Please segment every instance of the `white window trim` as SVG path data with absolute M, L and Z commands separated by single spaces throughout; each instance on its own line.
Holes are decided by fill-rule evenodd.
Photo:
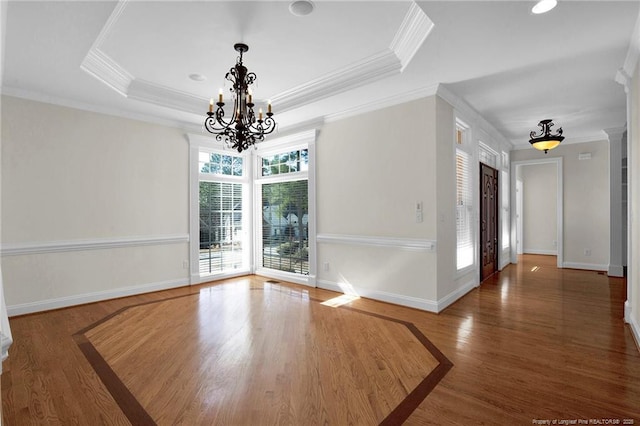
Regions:
M 251 150 L 247 150 L 241 154 L 229 149 L 221 142 L 217 141 L 212 137 L 194 134 L 188 134 L 189 146 L 189 231 L 190 237 L 189 260 L 189 279 L 190 285 L 196 285 L 204 282 L 244 275 L 253 272 L 253 252 L 252 248 L 253 232 L 253 221 L 249 218 L 243 218 L 243 229 L 247 236 L 248 248 L 248 257 L 246 267 L 232 272 L 219 273 L 200 277 L 199 268 L 199 245 L 200 241 L 199 234 L 199 180 L 209 181 L 235 183 L 242 183 L 246 189 L 243 193 L 243 203 L 247 207 L 243 211 L 253 212 L 253 190 L 251 177 L 252 172 Z M 243 157 L 243 177 L 224 175 L 199 173 L 199 155 L 203 151 Z
M 454 115 L 454 134 L 453 138 L 454 162 L 454 171 L 456 167 L 455 163 L 458 149 L 470 155 L 471 184 L 472 202 L 472 232 L 473 261 L 471 265 L 458 269 L 457 264 L 457 224 L 455 228 L 456 237 L 454 257 L 456 260 L 454 263 L 454 278 L 458 279 L 473 272 L 479 273 L 478 262 L 478 254 L 477 247 L 478 243 L 477 224 L 478 221 L 477 204 L 478 197 L 477 192 L 477 178 L 474 178 L 478 173 L 477 149 L 473 148 L 473 128 L 456 112 Z M 464 128 L 465 134 L 462 144 L 457 144 L 457 131 L 458 127 Z
M 232 273 L 207 276 L 205 280 L 220 279 L 253 273 L 315 287 L 317 274 L 316 245 L 317 224 L 316 219 L 316 156 L 315 147 L 317 136 L 316 129 L 295 133 L 259 143 L 256 149 L 250 149 L 243 152 L 243 177 L 223 175 L 201 174 L 198 168 L 200 150 L 230 155 L 238 155 L 235 151 L 228 148 L 221 142 L 212 137 L 199 134 L 188 134 L 189 146 L 189 216 L 190 248 L 190 285 L 202 283 L 199 270 L 199 180 L 211 181 L 243 183 L 247 184 L 247 211 L 251 212 L 252 218 L 248 219 L 246 227 L 249 238 L 249 270 L 236 271 Z M 256 186 L 259 180 L 260 184 L 276 182 L 280 180 L 291 180 L 292 176 L 309 181 L 308 196 L 309 276 L 257 268 L 256 260 L 262 245 L 255 230 L 261 228 L 261 211 L 256 211 L 261 204 Z M 264 177 L 260 176 L 262 167 L 257 167 L 258 158 L 275 154 L 283 151 L 308 148 L 309 162 L 307 171 L 289 174 Z
M 315 153 L 316 131 L 312 130 L 277 139 L 261 144 L 253 159 L 253 203 L 254 207 L 253 214 L 253 230 L 261 229 L 262 224 L 261 197 L 261 192 L 258 187 L 264 184 L 308 179 L 308 221 L 309 275 L 305 276 L 287 272 L 264 268 L 259 265 L 257 259 L 262 250 L 262 239 L 258 236 L 257 232 L 253 232 L 254 273 L 271 278 L 284 280 L 313 287 L 316 286 L 317 269 L 316 252 L 316 197 L 315 164 L 316 158 Z M 261 158 L 277 154 L 286 151 L 297 150 L 300 149 L 308 149 L 308 170 L 280 175 L 266 176 L 261 175 L 262 167 Z

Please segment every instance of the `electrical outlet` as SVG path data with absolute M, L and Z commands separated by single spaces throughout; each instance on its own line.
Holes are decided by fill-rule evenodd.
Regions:
M 324 262 L 323 265 L 323 270 L 325 271 L 329 271 L 330 267 L 329 262 Z
M 584 251 L 584 256 L 591 256 L 591 249 L 585 248 Z
M 189 268 L 189 264 L 188 260 L 183 260 L 183 269 L 187 269 Z

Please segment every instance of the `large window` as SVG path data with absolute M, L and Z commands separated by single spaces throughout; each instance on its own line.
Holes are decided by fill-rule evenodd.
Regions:
M 457 270 L 462 270 L 474 264 L 473 227 L 473 221 L 472 158 L 471 154 L 464 149 L 468 142 L 468 129 L 459 123 L 456 127 L 456 238 Z
M 314 174 L 316 130 L 309 130 L 260 143 L 257 149 L 246 150 L 241 153 L 228 149 L 220 142 L 208 136 L 189 134 L 189 198 L 190 202 L 189 223 L 190 235 L 189 262 L 190 282 L 194 284 L 210 280 L 255 273 L 268 277 L 304 284 L 312 284 L 316 274 L 315 251 L 315 221 L 313 215 L 315 203 Z
M 243 175 L 243 158 L 214 152 L 199 152 L 199 159 L 199 271 L 200 275 L 205 275 L 233 271 L 245 267 L 245 254 L 246 246 L 243 215 L 244 201 L 243 195 L 245 184 L 238 181 Z
M 309 212 L 308 171 L 309 161 L 307 149 L 299 149 L 261 157 L 261 175 L 257 182 L 261 189 L 262 226 L 261 251 L 261 266 L 265 268 L 305 275 L 309 275 Z

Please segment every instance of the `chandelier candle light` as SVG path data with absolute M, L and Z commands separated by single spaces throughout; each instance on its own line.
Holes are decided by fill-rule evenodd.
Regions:
M 541 128 L 541 133 L 537 136 L 535 131 L 530 132 L 530 139 L 529 141 L 534 148 L 544 151 L 545 155 L 550 149 L 556 148 L 564 139 L 562 135 L 563 131 L 561 127 L 560 127 L 555 135 L 551 134 L 551 129 L 554 125 L 551 119 L 546 119 L 539 122 L 538 126 Z
M 239 54 L 236 64 L 224 77 L 232 83 L 231 91 L 234 98 L 232 114 L 229 119 L 225 121 L 224 98 L 221 88 L 219 92 L 215 112 L 213 98 L 211 99 L 208 112 L 203 125 L 207 131 L 216 135 L 216 140 L 225 142 L 230 148 L 235 149 L 240 153 L 250 147 L 255 146 L 256 142 L 264 140 L 264 135 L 272 133 L 276 127 L 276 123 L 273 117 L 271 102 L 268 102 L 266 116 L 264 117 L 262 109 L 259 110 L 257 118 L 254 111 L 253 95 L 249 86 L 253 84 L 257 77 L 255 73 L 251 72 L 242 64 L 243 54 L 248 51 L 248 45 L 241 43 L 235 43 L 234 48 Z

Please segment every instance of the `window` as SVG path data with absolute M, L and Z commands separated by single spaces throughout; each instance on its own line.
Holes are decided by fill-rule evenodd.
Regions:
M 241 268 L 243 264 L 243 240 L 242 231 L 243 215 L 242 184 L 215 182 L 201 182 L 199 184 L 200 208 L 200 252 L 199 261 L 201 274 L 208 274 Z
M 262 158 L 262 176 L 271 176 L 281 174 L 294 173 L 300 171 L 308 171 L 308 149 L 302 149 Z
M 314 169 L 316 130 L 309 130 L 262 143 L 258 148 L 239 153 L 226 149 L 223 143 L 207 136 L 189 133 L 189 193 L 190 207 L 189 218 L 190 240 L 189 254 L 190 282 L 195 283 L 251 273 L 308 285 L 315 274 L 315 221 L 313 214 L 315 204 Z
M 244 231 L 248 208 L 245 198 L 247 189 L 247 182 L 245 178 L 243 157 L 214 151 L 207 148 L 201 148 L 198 152 L 198 204 L 199 208 L 198 217 L 199 239 L 198 252 L 198 268 L 200 276 L 238 271 L 248 268 L 248 246 Z
M 455 141 L 456 181 L 456 269 L 459 271 L 474 265 L 474 260 L 473 207 L 473 191 L 472 187 L 473 183 L 472 164 L 473 157 L 471 153 L 470 135 L 469 126 L 456 119 Z
M 199 154 L 199 169 L 200 173 L 217 175 L 238 176 L 243 176 L 243 158 L 235 156 L 227 155 L 217 153 L 201 152 Z
M 473 202 L 471 167 L 471 155 L 457 148 L 456 153 L 456 226 L 457 248 L 457 269 L 460 270 L 473 265 L 474 261 L 473 234 L 472 222 L 473 210 L 472 200 Z
M 502 237 L 501 235 L 502 249 L 505 250 L 510 247 L 510 226 L 509 222 L 510 218 L 510 202 L 509 197 L 510 193 L 509 188 L 509 154 L 506 152 L 502 152 L 502 181 L 501 183 L 502 187 L 501 196 L 502 218 Z
M 299 149 L 262 157 L 260 163 L 262 168 L 261 175 L 257 182 L 261 188 L 262 226 L 262 246 L 261 259 L 262 267 L 275 270 L 305 275 L 309 275 L 309 208 L 308 175 L 309 158 L 307 149 Z

